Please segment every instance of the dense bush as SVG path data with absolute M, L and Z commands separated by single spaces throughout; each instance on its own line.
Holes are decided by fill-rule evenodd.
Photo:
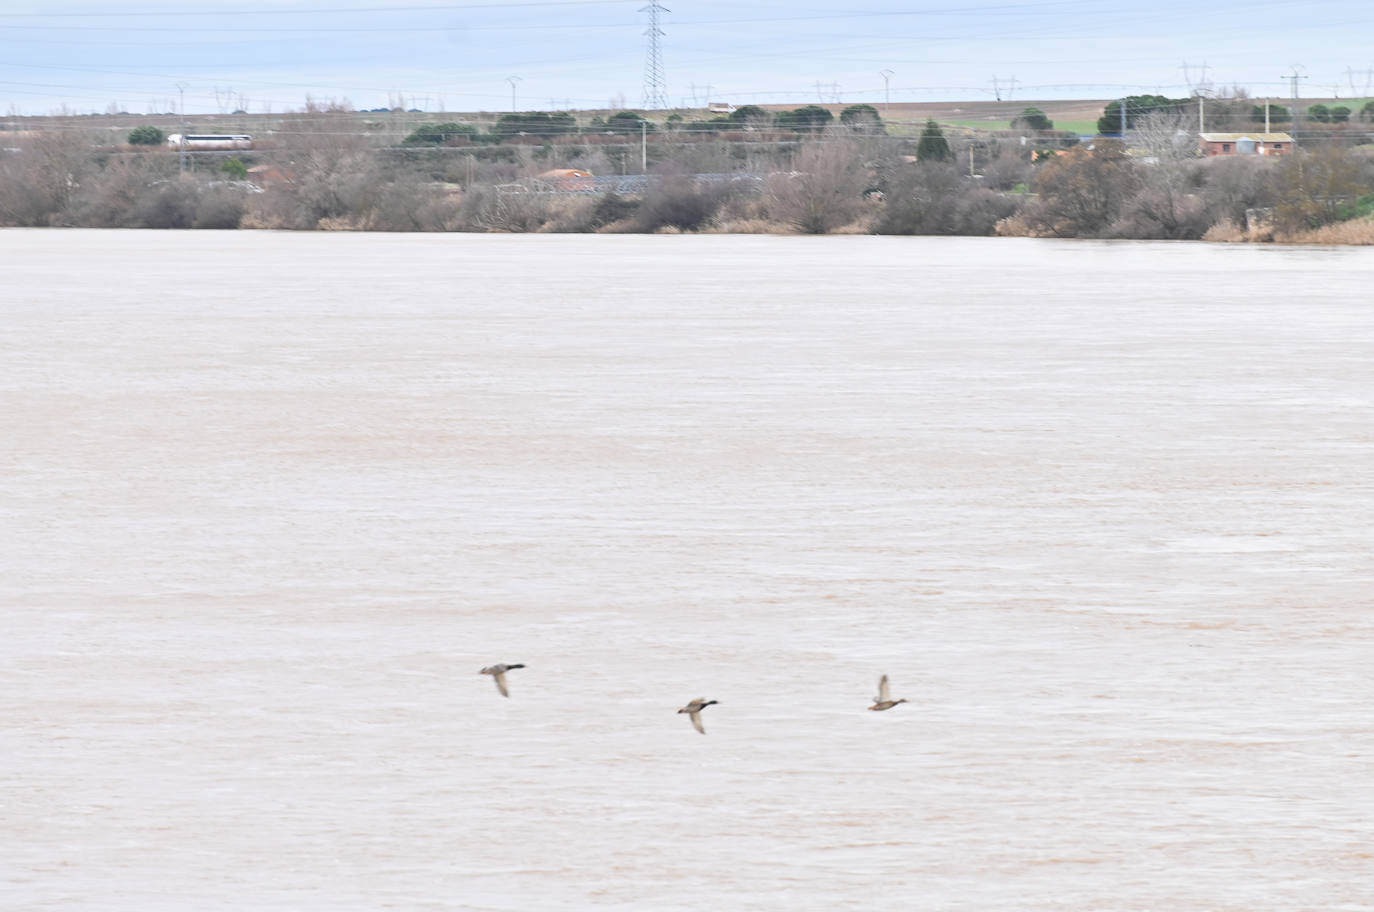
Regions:
M 232 180 L 246 180 L 248 170 L 245 163 L 237 157 L 230 157 L 223 162 L 220 167 L 220 171 L 227 177 Z
M 1016 117 L 1012 119 L 1010 125 L 1013 130 L 1047 131 L 1054 129 L 1053 121 L 1039 109 L 1034 107 L 1027 107 Z
M 780 128 L 802 133 L 820 133 L 834 118 L 830 111 L 823 107 L 815 105 L 808 105 L 789 111 L 779 112 L 775 118 L 775 125 Z
M 165 138 L 163 132 L 159 128 L 149 125 L 142 125 L 131 130 L 127 137 L 127 141 L 130 145 L 157 146 L 161 145 Z
M 940 128 L 934 120 L 930 118 L 925 126 L 919 140 L 917 150 L 917 158 L 922 162 L 929 162 L 948 161 L 952 157 L 949 145 Z
M 1097 130 L 1099 134 L 1118 135 L 1122 127 L 1121 113 L 1124 100 L 1127 130 L 1133 129 L 1141 119 L 1151 114 L 1182 114 L 1191 104 L 1191 99 L 1170 99 L 1164 96 L 1147 94 L 1133 96 L 1110 102 L 1105 106 L 1103 115 L 1097 121 Z
M 856 132 L 873 135 L 881 135 L 886 133 L 880 114 L 873 106 L 866 104 L 857 104 L 846 107 L 841 112 L 838 122 Z
M 556 112 L 552 114 L 545 112 L 523 112 L 503 115 L 494 125 L 492 133 L 500 137 L 511 137 L 523 134 L 536 137 L 547 137 L 576 133 L 578 128 L 575 118 L 566 112 Z
M 606 132 L 639 135 L 642 131 L 653 132 L 656 126 L 637 113 L 630 111 L 621 111 L 608 117 L 603 128 Z
M 730 112 L 727 119 L 730 123 L 743 127 L 767 125 L 771 117 L 768 111 L 756 105 L 743 105 Z
M 475 126 L 450 122 L 435 124 L 423 124 L 402 140 L 402 144 L 407 146 L 424 145 L 443 145 L 454 139 L 475 137 L 479 132 Z
M 1293 118 L 1287 109 L 1280 105 L 1270 104 L 1269 109 L 1269 124 L 1287 123 Z M 1251 107 L 1250 120 L 1258 124 L 1265 124 L 1265 108 L 1261 105 L 1256 105 Z

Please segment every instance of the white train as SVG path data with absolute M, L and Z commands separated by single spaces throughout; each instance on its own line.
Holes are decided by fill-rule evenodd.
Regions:
M 179 149 L 183 147 L 183 137 L 185 149 L 215 150 L 220 149 L 251 149 L 253 145 L 252 135 L 238 134 L 188 134 L 184 136 L 180 134 L 171 134 L 166 139 L 166 143 L 170 147 Z

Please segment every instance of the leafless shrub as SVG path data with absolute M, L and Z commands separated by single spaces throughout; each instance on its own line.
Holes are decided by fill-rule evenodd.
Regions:
M 1203 235 L 1202 240 L 1210 242 L 1237 243 L 1247 240 L 1244 230 L 1229 218 L 1224 218 L 1213 224 Z
M 455 222 L 459 205 L 457 201 L 436 193 L 433 187 L 412 174 L 395 175 L 378 186 L 368 199 L 370 204 L 365 212 L 356 213 L 365 219 L 369 230 L 392 231 L 425 231 L 446 230 L 444 226 Z
M 712 184 L 702 185 L 696 183 L 691 175 L 677 170 L 656 174 L 633 217 L 639 231 L 652 232 L 666 226 L 689 231 L 698 229 L 711 220 L 720 208 L 729 192 L 727 188 Z
M 639 207 L 639 202 L 613 193 L 608 193 L 600 197 L 590 198 L 577 197 L 559 200 L 550 207 L 550 220 L 542 229 L 549 232 L 566 233 L 595 232 L 615 223 L 624 222 L 626 228 L 631 227 L 631 221 Z
M 568 197 L 554 200 L 549 206 L 548 219 L 540 228 L 541 232 L 554 233 L 589 233 L 595 230 L 594 214 L 598 200 L 585 197 Z
M 150 184 L 169 179 L 168 174 L 156 166 L 158 156 L 141 155 L 133 158 L 117 157 L 108 162 L 105 168 L 97 174 L 92 173 L 73 194 L 68 205 L 66 221 L 70 224 L 88 227 L 128 227 L 131 222 L 131 212 Z M 176 176 L 173 169 L 170 178 Z
M 129 211 L 128 220 L 129 227 L 169 229 L 191 228 L 194 222 L 200 189 L 193 181 L 189 180 L 164 181 L 149 187 L 140 194 Z
M 1027 154 L 1005 147 L 999 147 L 995 155 L 987 162 L 982 171 L 985 186 L 994 190 L 1011 190 L 1030 181 L 1033 167 Z
M 523 192 L 502 192 L 490 187 L 480 187 L 474 189 L 464 196 L 460 209 L 460 220 L 465 230 L 504 232 L 530 232 L 539 230 L 548 220 L 549 199 L 545 195 Z
M 203 191 L 195 205 L 192 223 L 192 228 L 226 230 L 239 228 L 246 207 L 244 191 L 238 188 L 222 187 L 220 188 L 209 188 Z
M 852 142 L 824 137 L 804 145 L 796 157 L 792 173 L 772 175 L 766 185 L 772 214 L 805 233 L 822 234 L 854 221 L 864 206 L 863 193 L 871 179 Z
M 1309 153 L 1300 151 L 1283 159 L 1275 170 L 1274 183 L 1276 225 L 1282 233 L 1292 233 L 1324 226 L 1348 218 L 1350 208 L 1358 199 L 1374 192 L 1374 171 L 1368 158 L 1356 150 L 1337 147 L 1328 147 Z
M 432 197 L 422 202 L 416 214 L 416 220 L 420 226 L 417 230 L 433 232 L 461 230 L 461 199 L 450 196 Z
M 1198 191 L 1197 180 L 1198 170 L 1195 163 L 1181 158 L 1160 157 L 1138 168 L 1139 190 L 1123 205 L 1121 216 L 1105 234 L 1109 236 L 1148 239 L 1199 239 L 1215 219 Z
M 1125 204 L 1138 190 L 1140 179 L 1135 167 L 1119 143 L 1099 140 L 1092 149 L 1079 147 L 1061 153 L 1038 167 L 1034 181 L 1037 197 L 1022 210 L 1022 223 L 1033 235 L 1063 237 L 1101 237 L 1121 215 Z
M 994 234 L 1003 237 L 1038 237 L 1045 236 L 1042 229 L 1038 224 L 1027 217 L 1026 210 L 1023 209 L 1001 220 L 995 225 Z
M 19 140 L 16 152 L 0 153 L 0 224 L 22 226 L 40 226 L 61 223 L 64 209 L 84 179 L 87 163 L 85 147 L 66 134 L 44 132 Z
M 1246 224 L 1246 210 L 1272 205 L 1273 200 L 1272 187 L 1269 177 L 1278 160 L 1254 155 L 1214 157 L 1200 163 L 1201 194 L 1208 212 L 1217 223 L 1228 220 L 1238 226 Z
M 876 232 L 884 234 L 992 235 L 997 223 L 1016 210 L 1016 201 L 963 176 L 957 166 L 936 162 L 906 166 L 890 173 L 881 213 L 875 225 Z

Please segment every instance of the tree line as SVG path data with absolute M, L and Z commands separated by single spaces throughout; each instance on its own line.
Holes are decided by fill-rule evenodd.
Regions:
M 1192 112 L 1156 106 L 1129 119 L 1131 148 L 1109 138 L 1054 150 L 1052 122 L 1035 108 L 1022 112 L 1019 135 L 949 130 L 930 120 L 917 136 L 891 136 L 875 108 L 854 106 L 835 117 L 819 105 L 771 114 L 743 107 L 720 119 L 730 125 L 688 143 L 634 141 L 650 127 L 633 111 L 579 124 L 569 115 L 506 115 L 489 131 L 504 136 L 574 126 L 587 141 L 563 146 L 540 132 L 540 143 L 473 142 L 444 123 L 418 127 L 415 140 L 390 149 L 305 112 L 285 124 L 271 150 L 196 156 L 185 171 L 176 149 L 155 148 L 143 153 L 92 149 L 65 134 L 33 132 L 0 156 L 0 224 L 14 226 L 330 229 L 408 231 L 702 231 L 1006 235 L 1186 239 L 1283 238 L 1341 223 L 1367 223 L 1374 206 L 1373 147 L 1324 144 L 1291 156 L 1201 159 L 1185 128 Z M 638 171 L 647 152 L 649 180 L 642 194 L 590 197 L 537 191 L 556 187 L 533 179 L 547 170 L 577 168 L 604 175 Z M 739 141 L 738 136 L 752 120 L 779 141 Z M 750 175 L 749 181 L 702 181 L 699 174 Z M 653 124 L 661 139 L 684 125 Z

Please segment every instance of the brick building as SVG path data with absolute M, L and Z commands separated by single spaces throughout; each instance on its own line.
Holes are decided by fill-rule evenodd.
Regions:
M 1205 133 L 1198 133 L 1201 154 L 1207 157 L 1251 154 L 1264 155 L 1281 155 L 1290 154 L 1293 148 L 1293 141 L 1288 133 Z

